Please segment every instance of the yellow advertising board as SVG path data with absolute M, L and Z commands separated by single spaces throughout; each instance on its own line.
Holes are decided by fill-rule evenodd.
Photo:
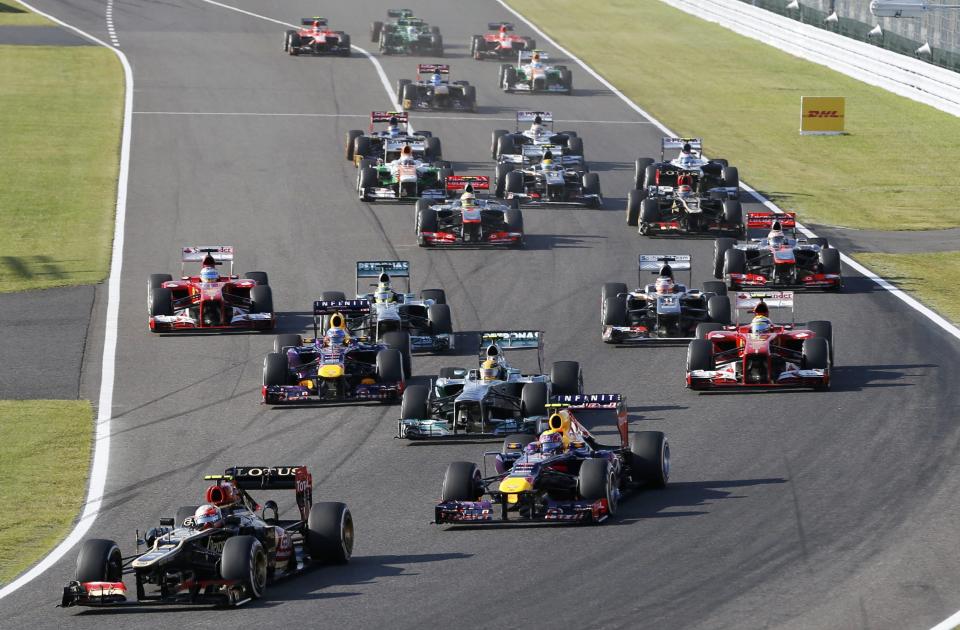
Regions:
M 836 135 L 844 133 L 845 111 L 845 97 L 815 97 L 801 96 L 801 122 L 800 131 L 801 135 Z

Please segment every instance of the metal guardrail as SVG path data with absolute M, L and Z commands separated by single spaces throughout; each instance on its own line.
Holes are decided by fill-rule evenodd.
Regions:
M 960 73 L 960 10 L 929 11 L 923 18 L 877 18 L 870 13 L 868 0 L 799 0 L 797 9 L 788 8 L 789 0 L 738 0 L 743 2 L 816 27 L 931 63 Z M 916 51 L 925 44 L 929 44 L 930 53 L 921 55 Z M 947 0 L 928 0 L 930 5 L 945 4 Z M 835 11 L 838 17 L 836 21 L 824 21 Z M 879 24 L 882 33 L 870 35 Z

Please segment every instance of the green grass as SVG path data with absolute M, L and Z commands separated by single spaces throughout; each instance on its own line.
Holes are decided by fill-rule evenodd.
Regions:
M 32 26 L 36 25 L 51 26 L 55 24 L 38 15 L 29 11 L 22 5 L 14 0 L 2 0 L 0 3 L 0 26 L 21 26 L 19 25 Z
M 0 173 L 0 292 L 101 282 L 107 272 L 112 235 L 122 118 L 123 76 L 119 61 L 111 51 L 101 47 L 0 46 L 0 155 L 4 156 Z
M 707 154 L 726 158 L 740 169 L 741 177 L 783 207 L 798 212 L 803 221 L 870 229 L 924 229 L 960 226 L 956 200 L 960 194 L 960 179 L 950 165 L 960 162 L 960 119 L 847 77 L 822 66 L 807 62 L 652 0 L 608 0 L 600 3 L 577 0 L 511 0 L 511 4 L 675 132 L 703 137 Z M 847 136 L 825 137 L 798 135 L 800 95 L 845 96 Z
M 4 506 L 3 525 L 0 529 L 0 584 L 5 584 L 43 556 L 69 532 L 84 500 L 91 454 L 91 440 L 93 425 L 93 411 L 89 401 L 41 400 L 37 401 L 0 401 L 0 486 L 0 505 Z
M 953 278 L 960 274 L 960 251 L 949 252 L 898 254 L 860 253 L 853 255 L 857 260 L 902 289 L 913 294 L 926 304 L 954 323 L 960 323 L 960 287 L 952 283 L 943 282 L 943 278 Z

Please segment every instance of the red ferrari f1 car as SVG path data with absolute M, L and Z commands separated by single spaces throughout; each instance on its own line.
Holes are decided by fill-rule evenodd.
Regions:
M 769 316 L 769 307 L 789 308 L 793 316 L 794 294 L 788 291 L 772 292 L 737 293 L 736 297 L 737 325 L 725 326 L 713 323 L 702 323 L 697 326 L 696 337 L 688 346 L 686 377 L 687 388 L 698 390 L 759 387 L 764 388 L 791 387 L 809 387 L 819 390 L 829 389 L 831 370 L 833 366 L 833 335 L 831 321 L 811 321 L 804 325 L 792 323 L 773 324 Z M 750 323 L 740 323 L 740 313 L 744 311 L 752 311 L 755 315 Z
M 260 271 L 247 272 L 242 279 L 233 273 L 234 250 L 232 246 L 183 247 L 180 279 L 174 280 L 170 274 L 150 274 L 147 288 L 148 324 L 151 332 L 205 331 L 218 332 L 236 330 L 267 330 L 275 328 L 276 320 L 267 273 Z M 187 275 L 183 265 L 193 262 L 201 263 L 200 275 Z M 222 276 L 216 268 L 228 262 L 231 268 L 228 274 Z

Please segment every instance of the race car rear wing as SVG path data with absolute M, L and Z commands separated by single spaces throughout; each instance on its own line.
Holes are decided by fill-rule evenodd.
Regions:
M 779 222 L 782 229 L 792 228 L 796 230 L 796 213 L 792 212 L 780 213 L 768 211 L 766 212 L 751 212 L 747 213 L 746 221 L 748 229 L 770 229 L 775 222 Z
M 769 309 L 789 309 L 791 314 L 790 324 L 795 323 L 795 312 L 794 291 L 753 291 L 747 292 L 742 291 L 735 293 L 734 306 L 737 326 L 741 324 L 741 313 L 754 313 L 761 302 Z M 771 317 L 772 321 L 777 322 L 781 319 Z
M 301 25 L 306 26 L 312 26 L 316 22 L 320 26 L 324 27 L 328 25 L 328 21 L 326 18 L 318 17 L 306 17 L 301 19 Z
M 406 126 L 409 132 L 409 114 L 406 112 L 380 111 L 372 111 L 370 115 L 370 124 L 369 128 L 372 133 L 375 123 L 389 123 L 392 118 L 396 118 L 399 124 Z
M 487 29 L 491 31 L 498 31 L 502 28 L 509 32 L 514 30 L 514 24 L 509 22 L 488 22 Z
M 543 354 L 543 332 L 536 330 L 514 330 L 512 331 L 487 331 L 481 332 L 478 354 L 481 360 L 487 358 L 487 349 L 494 344 L 500 351 L 536 348 L 538 353 L 538 368 L 542 374 Z
M 449 196 L 453 196 L 464 191 L 469 187 L 471 191 L 475 192 L 481 190 L 489 190 L 490 186 L 490 176 L 468 175 L 452 175 L 447 177 L 446 182 L 446 190 Z
M 356 264 L 356 288 L 358 296 L 361 292 L 360 285 L 362 279 L 368 279 L 372 278 L 379 279 L 382 274 L 386 273 L 391 280 L 398 278 L 406 278 L 406 292 L 409 292 L 410 265 L 409 261 L 394 260 L 392 261 L 358 261 Z M 372 283 L 368 286 L 373 286 L 377 283 Z
M 448 64 L 418 64 L 417 71 L 418 75 L 423 74 L 443 74 L 448 75 L 450 71 Z
M 306 466 L 235 466 L 225 470 L 224 475 L 205 475 L 204 480 L 218 480 L 223 479 L 232 481 L 245 499 L 257 506 L 247 493 L 248 490 L 295 490 L 297 504 L 303 521 L 307 520 L 312 504 L 312 477 Z
M 366 300 L 318 300 L 314 301 L 313 310 L 315 316 L 330 315 L 335 313 L 350 314 L 370 313 L 370 303 Z
M 640 254 L 638 257 L 638 274 L 639 286 L 643 287 L 645 284 L 644 272 L 648 272 L 652 274 L 659 274 L 664 267 L 669 266 L 671 271 L 688 271 L 688 280 L 687 285 L 689 286 L 692 281 L 692 256 L 681 254 Z
M 519 127 L 519 123 L 532 123 L 539 116 L 543 123 L 552 123 L 553 119 L 552 112 L 548 111 L 516 111 L 516 122 Z
M 530 61 L 536 54 L 541 61 L 545 61 L 549 59 L 549 55 L 545 52 L 540 50 L 523 50 L 518 52 L 518 63 L 521 64 L 525 61 Z
M 186 276 L 184 266 L 186 263 L 201 262 L 205 260 L 208 256 L 212 257 L 216 265 L 221 265 L 225 263 L 230 263 L 230 269 L 229 275 L 233 275 L 233 266 L 235 250 L 233 246 L 219 245 L 211 246 L 186 246 L 182 248 L 181 257 L 181 276 Z
M 414 14 L 411 9 L 401 8 L 399 9 L 396 8 L 392 9 L 387 9 L 387 16 L 393 18 L 403 18 L 412 17 Z
M 610 410 L 616 412 L 618 430 L 621 440 L 621 447 L 627 447 L 629 439 L 628 418 L 625 397 L 618 393 L 608 394 L 589 394 L 553 396 L 545 406 L 551 413 L 564 409 L 575 412 L 579 410 Z M 585 426 L 577 422 L 574 431 L 582 434 L 595 448 L 599 446 L 594 437 Z
M 661 141 L 661 161 L 665 161 L 666 150 L 681 150 L 685 144 L 689 144 L 692 150 L 696 152 L 698 155 L 702 155 L 702 138 L 687 138 L 665 137 Z

